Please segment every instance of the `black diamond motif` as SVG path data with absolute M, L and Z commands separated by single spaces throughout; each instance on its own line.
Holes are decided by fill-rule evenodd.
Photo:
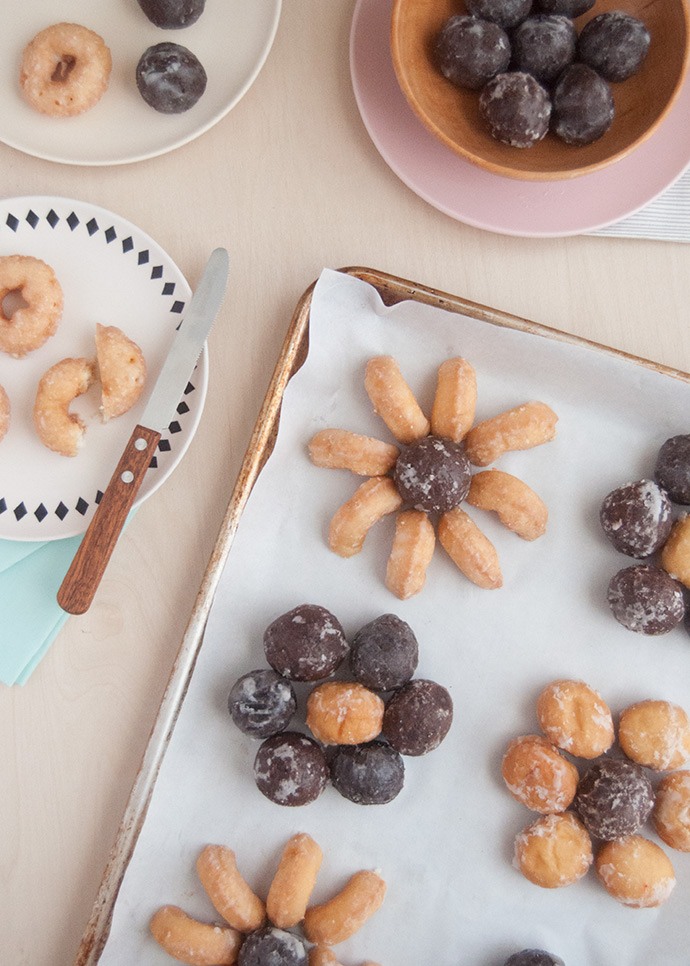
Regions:
M 34 512 L 34 515 L 40 523 L 48 514 L 48 512 L 44 505 L 41 502 Z
M 25 507 L 23 503 L 20 503 L 14 510 L 14 515 L 18 521 L 22 519 L 28 512 Z
M 0 498 L 0 514 L 6 512 L 7 508 L 7 506 L 5 498 Z
M 82 498 L 80 497 L 76 505 L 75 509 L 82 515 L 83 515 L 87 512 L 89 504 Z
M 158 279 L 162 277 L 163 273 L 163 267 L 159 265 L 153 267 L 151 271 L 151 279 Z
M 177 300 L 173 303 L 170 311 L 178 314 L 182 312 L 184 308 L 184 302 Z
M 133 250 L 134 246 L 133 239 L 129 236 L 122 241 L 122 247 L 123 253 L 127 253 Z
M 100 504 L 101 501 L 103 497 L 103 491 L 98 490 L 96 494 L 95 500 L 96 504 Z
M 56 212 L 52 208 L 46 217 L 46 219 L 52 228 L 55 228 L 60 219 Z
M 147 264 L 149 261 L 149 254 L 148 250 L 143 250 L 138 253 L 138 265 Z
M 178 433 L 182 431 L 179 422 L 173 420 L 168 427 L 168 431 L 172 434 Z
M 39 221 L 39 217 L 30 209 L 26 216 L 26 222 L 30 225 L 34 230 Z
M 158 445 L 158 449 L 162 452 L 169 452 L 171 449 L 171 445 L 169 441 L 161 438 Z
M 191 383 L 187 383 L 187 385 L 184 391 L 184 395 L 187 395 L 192 392 L 195 391 L 195 386 Z
M 162 292 L 162 295 L 172 295 L 174 291 L 175 287 L 175 283 L 169 282 L 165 282 Z
M 65 519 L 69 511 L 65 504 L 61 501 L 55 510 L 55 513 L 61 521 Z
M 179 415 L 183 415 L 189 412 L 189 407 L 183 400 L 177 407 L 176 411 Z
M 99 229 L 98 223 L 94 217 L 88 221 L 86 226 L 89 235 L 91 236 L 95 234 Z
M 151 460 L 149 464 L 149 468 L 156 469 L 158 468 L 158 464 L 157 457 L 154 455 Z
M 73 211 L 67 218 L 67 222 L 69 226 L 72 231 L 80 224 L 79 219 Z
M 6 225 L 13 231 L 16 232 L 18 227 L 19 223 L 18 219 L 12 214 L 8 214 L 6 221 Z
M 109 245 L 117 236 L 115 229 L 112 226 L 105 230 L 105 235 L 106 241 Z

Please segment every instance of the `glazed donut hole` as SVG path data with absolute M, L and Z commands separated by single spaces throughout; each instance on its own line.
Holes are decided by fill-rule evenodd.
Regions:
M 575 798 L 579 776 L 576 766 L 563 757 L 554 745 L 541 735 L 523 735 L 510 742 L 502 761 L 502 776 L 510 794 L 519 802 L 532 810 L 544 814 L 564 812 Z
M 658 786 L 652 818 L 655 830 L 664 843 L 672 848 L 684 852 L 690 852 L 690 771 L 682 770 L 663 776 Z
M 598 853 L 595 863 L 597 876 L 608 893 L 624 905 L 639 908 L 657 907 L 668 899 L 676 883 L 675 875 L 672 864 L 662 849 L 650 840 L 635 834 L 606 843 Z
M 518 834 L 515 840 L 514 864 L 529 881 L 544 888 L 552 889 L 570 885 L 584 876 L 593 862 L 593 853 L 591 839 L 583 824 L 574 813 L 569 811 L 564 813 L 544 815 Z
M 373 740 L 380 734 L 383 722 L 384 704 L 382 698 L 359 683 L 333 681 L 317 685 L 308 696 L 306 724 L 314 736 L 325 745 L 354 745 Z
M 577 757 L 588 759 L 595 758 L 607 751 L 614 742 L 614 726 L 611 712 L 599 693 L 584 682 L 569 680 L 560 680 L 551 683 L 542 690 L 537 701 L 537 715 L 540 726 L 546 737 L 557 747 Z
M 656 771 L 663 771 L 677 769 L 684 765 L 690 757 L 690 720 L 687 714 L 679 705 L 663 700 L 646 700 L 632 705 L 621 711 L 619 725 L 619 743 L 626 756 L 633 761 Z

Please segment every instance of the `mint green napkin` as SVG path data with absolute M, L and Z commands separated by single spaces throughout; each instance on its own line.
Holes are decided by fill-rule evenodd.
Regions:
M 58 604 L 56 595 L 81 539 L 76 537 L 41 543 L 0 540 L 0 681 L 6 685 L 24 684 L 47 651 L 69 616 Z

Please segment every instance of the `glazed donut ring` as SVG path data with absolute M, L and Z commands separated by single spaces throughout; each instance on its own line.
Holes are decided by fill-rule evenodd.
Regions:
M 25 99 L 37 112 L 57 117 L 72 117 L 87 111 L 99 101 L 108 86 L 112 64 L 110 50 L 98 34 L 78 24 L 60 23 L 46 28 L 38 33 L 24 49 L 20 72 L 20 82 Z
M 4 387 L 0 386 L 0 440 L 2 440 L 6 434 L 9 428 L 11 411 L 10 402 Z
M 96 367 L 94 362 L 83 358 L 66 358 L 55 364 L 44 374 L 39 383 L 34 407 L 33 420 L 39 437 L 47 448 L 66 456 L 77 456 L 85 431 L 85 425 L 78 416 L 69 412 L 69 406 L 76 397 L 86 392 L 96 378 Z
M 13 356 L 20 357 L 40 347 L 56 330 L 62 315 L 63 292 L 52 268 L 41 260 L 30 256 L 10 255 L 0 257 L 0 350 Z M 27 305 L 16 309 L 11 316 L 6 315 L 2 306 L 3 300 L 12 292 L 18 292 Z

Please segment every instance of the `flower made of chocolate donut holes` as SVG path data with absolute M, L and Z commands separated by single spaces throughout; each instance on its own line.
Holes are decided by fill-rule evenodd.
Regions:
M 387 513 L 397 513 L 393 547 L 387 564 L 386 587 L 401 600 L 421 592 L 437 539 L 465 577 L 481 588 L 499 588 L 503 581 L 496 549 L 461 506 L 465 502 L 478 509 L 496 512 L 502 524 L 526 540 L 533 540 L 545 533 L 548 511 L 540 497 L 519 478 L 494 468 L 472 473 L 472 467 L 488 467 L 506 451 L 532 448 L 554 438 L 557 416 L 547 404 L 533 400 L 473 426 L 477 398 L 476 375 L 472 365 L 460 356 L 441 363 L 430 419 L 425 416 L 393 356 L 372 357 L 366 365 L 365 388 L 375 408 L 399 445 L 340 429 L 325 429 L 316 434 L 309 444 L 310 457 L 316 466 L 347 470 L 368 478 L 334 514 L 329 527 L 329 548 L 344 558 L 358 554 L 371 527 Z

